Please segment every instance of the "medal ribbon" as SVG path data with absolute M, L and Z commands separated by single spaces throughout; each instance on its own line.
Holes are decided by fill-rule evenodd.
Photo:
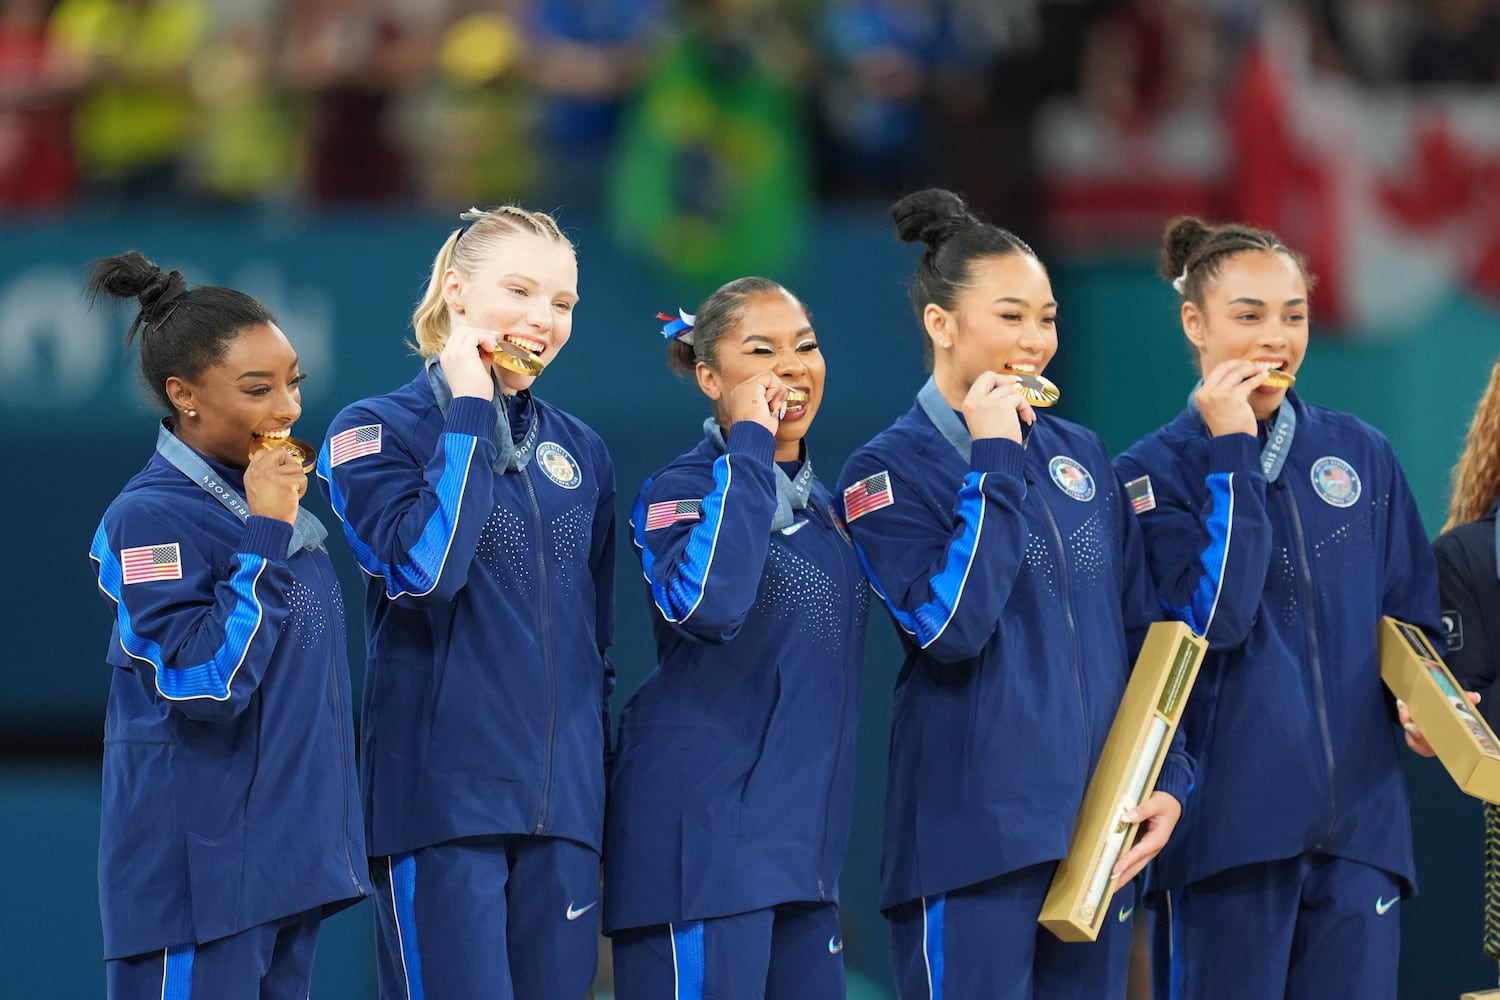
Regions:
M 795 524 L 795 511 L 807 508 L 813 476 L 813 469 L 810 460 L 804 460 L 795 478 L 789 478 L 779 465 L 773 464 L 777 494 L 777 508 L 771 527 L 773 531 L 780 531 Z M 722 431 L 715 418 L 711 417 L 706 419 L 703 426 L 706 438 L 722 453 L 728 449 Z
M 494 473 L 499 474 L 509 471 L 520 471 L 530 462 L 538 438 L 540 419 L 529 391 L 521 393 L 523 412 L 529 408 L 531 419 L 522 441 L 517 444 L 513 439 L 504 396 L 497 389 L 493 402 L 496 412 L 496 432 L 495 441 L 499 453 L 494 465 Z M 436 355 L 426 360 L 426 372 L 439 408 L 446 418 L 453 396 Z
M 196 452 L 173 434 L 164 423 L 159 429 L 156 451 L 188 478 L 196 483 L 244 522 L 252 515 L 247 503 L 234 488 L 221 482 L 212 469 Z M 291 559 L 299 550 L 320 548 L 327 536 L 327 530 L 315 515 L 299 506 L 286 556 Z
M 1276 419 L 1268 434 L 1266 442 L 1261 451 L 1261 466 L 1268 483 L 1278 479 L 1286 460 L 1296 430 L 1296 413 L 1288 399 L 1284 399 L 1278 410 Z M 1189 393 L 1188 406 L 1202 417 L 1193 395 L 1202 384 L 1201 379 Z

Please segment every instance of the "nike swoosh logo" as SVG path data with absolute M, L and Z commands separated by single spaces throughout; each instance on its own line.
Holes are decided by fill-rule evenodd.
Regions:
M 781 530 L 781 534 L 789 536 L 795 533 L 808 523 L 807 521 L 799 521 Z
M 1375 912 L 1379 915 L 1385 915 L 1389 910 L 1399 899 L 1399 897 L 1394 897 L 1388 902 L 1381 897 L 1377 897 L 1377 901 L 1375 905 Z
M 566 912 L 566 920 L 572 921 L 577 919 L 594 908 L 597 904 L 597 900 L 579 909 L 574 909 L 571 900 Z
M 843 941 L 836 935 L 831 937 L 828 943 L 828 949 L 831 954 L 837 954 L 841 952 L 843 948 Z
M 1125 922 L 1130 918 L 1133 913 L 1135 907 L 1132 905 L 1131 907 L 1120 910 L 1118 914 L 1118 921 L 1123 924 Z

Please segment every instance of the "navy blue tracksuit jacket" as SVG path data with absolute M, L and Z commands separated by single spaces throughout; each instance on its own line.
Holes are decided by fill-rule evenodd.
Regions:
M 950 891 L 1065 856 L 1078 810 L 1148 625 L 1160 617 L 1131 508 L 1118 487 L 1106 448 L 1095 433 L 1051 415 L 1040 415 L 1022 445 L 1002 438 L 970 441 L 955 411 L 944 411 L 955 444 L 918 404 L 850 458 L 839 480 L 849 528 L 870 580 L 895 621 L 905 654 L 895 692 L 882 878 L 882 907 Z M 1182 800 L 1191 781 L 1192 761 L 1174 748 L 1156 786 Z
M 606 705 L 613 674 L 602 652 L 612 640 L 614 469 L 601 439 L 580 421 L 525 392 L 504 402 L 527 448 L 524 465 L 494 469 L 499 452 L 496 403 L 466 396 L 451 400 L 445 416 L 426 371 L 393 393 L 352 404 L 335 417 L 317 469 L 368 583 L 365 607 L 368 665 L 363 706 L 363 780 L 369 844 L 373 856 L 400 854 L 467 836 L 522 834 L 563 837 L 599 850 L 602 839 Z
M 722 446 L 713 434 L 651 477 L 641 489 L 632 517 L 632 537 L 642 562 L 659 662 L 622 714 L 618 750 L 612 769 L 606 844 L 604 924 L 606 932 L 735 914 L 796 901 L 836 901 L 852 807 L 857 703 L 869 592 L 827 492 L 813 478 L 802 509 L 787 512 L 786 526 L 777 528 L 778 478 L 772 434 L 749 421 L 734 424 Z
M 319 907 L 329 914 L 369 893 L 357 790 L 342 596 L 327 550 L 302 548 L 289 558 L 292 525 L 252 514 L 245 523 L 158 453 L 108 507 L 89 553 L 115 616 L 107 656 L 113 670 L 105 726 L 99 879 L 106 959 L 125 958 L 177 945 L 204 943 Z M 243 494 L 243 472 L 205 460 L 220 482 Z
M 1309 404 L 1290 391 L 1283 404 L 1295 410 L 1295 433 L 1280 475 L 1269 484 L 1260 462 L 1261 442 L 1244 433 L 1212 438 L 1197 411 L 1190 409 L 1119 456 L 1119 476 L 1152 496 L 1139 518 L 1154 579 L 1164 605 L 1206 634 L 1210 648 L 1181 725 L 1190 751 L 1198 762 L 1198 783 L 1176 832 L 1157 862 L 1158 885 L 1170 890 L 1240 865 L 1320 852 L 1382 869 L 1414 889 L 1410 818 L 1399 756 L 1405 751 L 1393 704 L 1380 679 L 1376 631 L 1381 614 L 1418 624 L 1440 643 L 1435 565 L 1419 513 L 1393 451 L 1381 433 L 1353 416 Z

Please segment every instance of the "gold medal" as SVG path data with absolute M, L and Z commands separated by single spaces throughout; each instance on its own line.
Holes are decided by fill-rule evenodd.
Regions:
M 255 440 L 261 450 L 271 450 L 279 447 L 285 449 L 299 465 L 304 474 L 312 472 L 315 468 L 317 449 L 309 443 L 293 437 L 278 438 L 272 437 L 263 437 Z M 252 447 L 249 457 L 253 458 L 258 449 Z
M 1017 387 L 1025 398 L 1035 407 L 1048 407 L 1057 402 L 1060 397 L 1060 391 L 1055 384 L 1041 375 L 1006 367 L 1001 369 L 1001 373 L 1015 378 Z
M 786 395 L 786 402 L 790 405 L 805 404 L 810 398 L 808 393 L 800 390 L 790 389 Z
M 1291 388 L 1295 383 L 1296 379 L 1295 375 L 1280 369 L 1273 368 L 1266 371 L 1264 386 L 1274 388 Z
M 501 339 L 491 353 L 493 361 L 501 367 L 518 374 L 536 376 L 544 369 L 545 365 L 539 355 L 525 347 Z

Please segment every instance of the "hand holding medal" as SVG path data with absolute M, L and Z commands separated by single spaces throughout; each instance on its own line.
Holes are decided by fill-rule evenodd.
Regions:
M 294 524 L 297 518 L 300 501 L 308 489 L 307 475 L 313 466 L 315 450 L 305 442 L 292 438 L 287 434 L 257 436 L 251 449 L 244 479 L 245 498 L 250 512 Z

